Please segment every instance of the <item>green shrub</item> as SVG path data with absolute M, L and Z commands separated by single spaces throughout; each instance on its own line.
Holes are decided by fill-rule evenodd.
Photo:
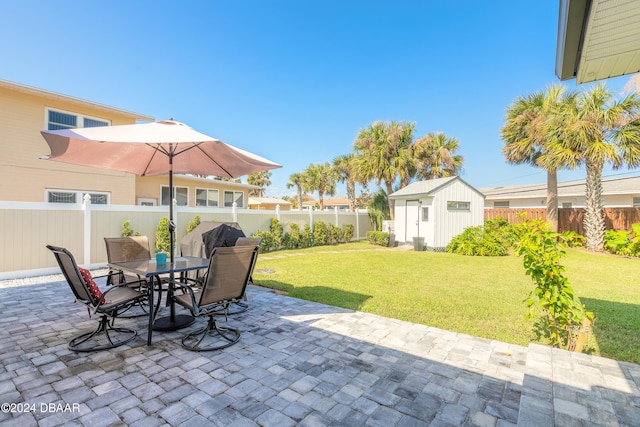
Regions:
M 494 231 L 487 231 L 483 226 L 467 227 L 461 234 L 452 239 L 446 248 L 446 252 L 462 255 L 477 256 L 505 256 L 509 254 L 509 248 L 510 244 L 498 233 Z
M 272 245 L 271 245 L 273 249 L 278 249 L 282 246 L 283 242 L 283 232 L 284 226 L 280 221 L 275 218 L 271 218 L 270 226 L 269 231 L 271 233 Z
M 290 249 L 294 249 L 298 248 L 302 246 L 302 233 L 298 224 L 296 223 L 291 223 L 287 226 L 289 227 L 289 231 L 283 235 L 283 244 L 285 248 Z
M 332 224 L 328 224 L 329 238 L 329 244 L 336 244 L 341 242 L 343 237 L 343 230 L 339 227 Z
M 347 224 L 344 226 L 343 239 L 344 243 L 349 243 L 352 239 L 354 235 L 354 230 L 355 228 L 353 224 Z
M 380 231 L 371 230 L 367 232 L 366 237 L 368 241 L 372 244 L 381 246 L 385 246 L 385 247 L 389 245 L 389 233 Z
M 585 245 L 586 238 L 578 233 L 573 231 L 566 231 L 559 236 L 562 241 L 569 247 L 584 247 Z
M 256 238 L 262 238 L 261 242 L 259 246 L 259 252 L 264 253 L 270 251 L 274 246 L 273 235 L 270 231 L 260 230 L 250 236 Z
M 124 221 L 122 226 L 121 237 L 141 236 L 139 232 L 134 232 L 130 225 L 130 220 L 125 220 L 127 221 Z
M 313 246 L 314 242 L 313 241 L 313 233 L 309 224 L 305 224 L 303 230 L 302 234 L 301 247 L 309 247 Z
M 160 219 L 160 220 L 157 226 L 155 236 L 156 240 L 155 242 L 156 252 L 163 252 L 170 256 L 170 234 L 168 229 L 169 223 L 168 218 L 164 217 Z
M 329 228 L 325 222 L 321 221 L 317 221 L 314 225 L 313 230 L 313 246 L 320 246 L 329 244 L 330 238 L 330 234 Z
M 633 256 L 635 257 L 640 256 L 640 224 L 635 222 L 632 226 L 632 232 L 624 231 L 606 230 L 604 237 L 604 248 L 608 251 L 614 254 L 628 256 Z
M 534 221 L 530 220 L 522 223 L 518 226 L 522 231 L 521 238 L 516 250 L 518 255 L 522 256 L 526 275 L 531 277 L 536 286 L 529 296 L 527 302 L 530 309 L 529 318 L 535 317 L 537 308 L 541 308 L 543 312 L 542 322 L 545 330 L 554 346 L 571 349 L 577 338 L 575 331 L 582 326 L 586 319 L 593 320 L 593 313 L 585 311 L 585 306 L 580 303 L 575 296 L 573 290 L 564 274 L 565 269 L 561 262 L 562 257 L 566 255 L 566 245 L 559 238 L 559 234 L 551 231 L 548 223 L 540 220 Z
M 200 216 L 198 215 L 196 215 L 188 224 L 186 229 L 187 233 L 189 233 L 198 226 L 201 222 Z

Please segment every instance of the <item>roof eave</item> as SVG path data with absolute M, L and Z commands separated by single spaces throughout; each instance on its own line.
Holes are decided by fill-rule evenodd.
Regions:
M 559 4 L 559 14 L 558 35 L 556 57 L 556 76 L 562 81 L 576 78 L 580 59 L 585 28 L 591 5 L 591 0 L 561 0 Z

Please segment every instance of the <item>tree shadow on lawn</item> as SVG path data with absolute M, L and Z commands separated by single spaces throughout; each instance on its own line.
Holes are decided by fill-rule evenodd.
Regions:
M 621 361 L 627 361 L 640 364 L 640 305 L 580 297 L 581 302 L 586 306 L 587 310 L 594 312 L 595 322 L 593 328 L 597 341 L 602 356 L 612 358 Z
M 271 289 L 288 296 L 301 299 L 353 310 L 359 310 L 367 300 L 373 296 L 322 286 L 297 287 L 293 284 L 272 280 L 261 280 L 255 282 L 255 285 Z

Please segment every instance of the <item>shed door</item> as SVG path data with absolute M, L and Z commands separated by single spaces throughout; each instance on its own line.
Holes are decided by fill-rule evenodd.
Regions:
M 420 214 L 419 208 L 420 209 L 418 200 L 406 200 L 405 211 L 405 242 L 412 242 L 414 237 L 419 237 Z

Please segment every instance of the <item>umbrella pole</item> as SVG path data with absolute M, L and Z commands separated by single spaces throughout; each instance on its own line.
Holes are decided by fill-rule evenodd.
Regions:
M 175 224 L 173 220 L 173 182 L 172 161 L 173 157 L 169 155 L 169 190 L 170 198 L 169 221 L 168 229 L 170 236 L 170 260 L 172 268 L 169 278 L 167 302 L 170 306 L 170 316 L 158 319 L 154 324 L 153 329 L 159 331 L 171 331 L 183 328 L 190 325 L 195 321 L 195 317 L 190 315 L 182 315 L 176 316 L 175 309 L 175 303 L 173 300 L 175 275 L 173 269 L 175 266 L 174 261 L 174 240 Z

